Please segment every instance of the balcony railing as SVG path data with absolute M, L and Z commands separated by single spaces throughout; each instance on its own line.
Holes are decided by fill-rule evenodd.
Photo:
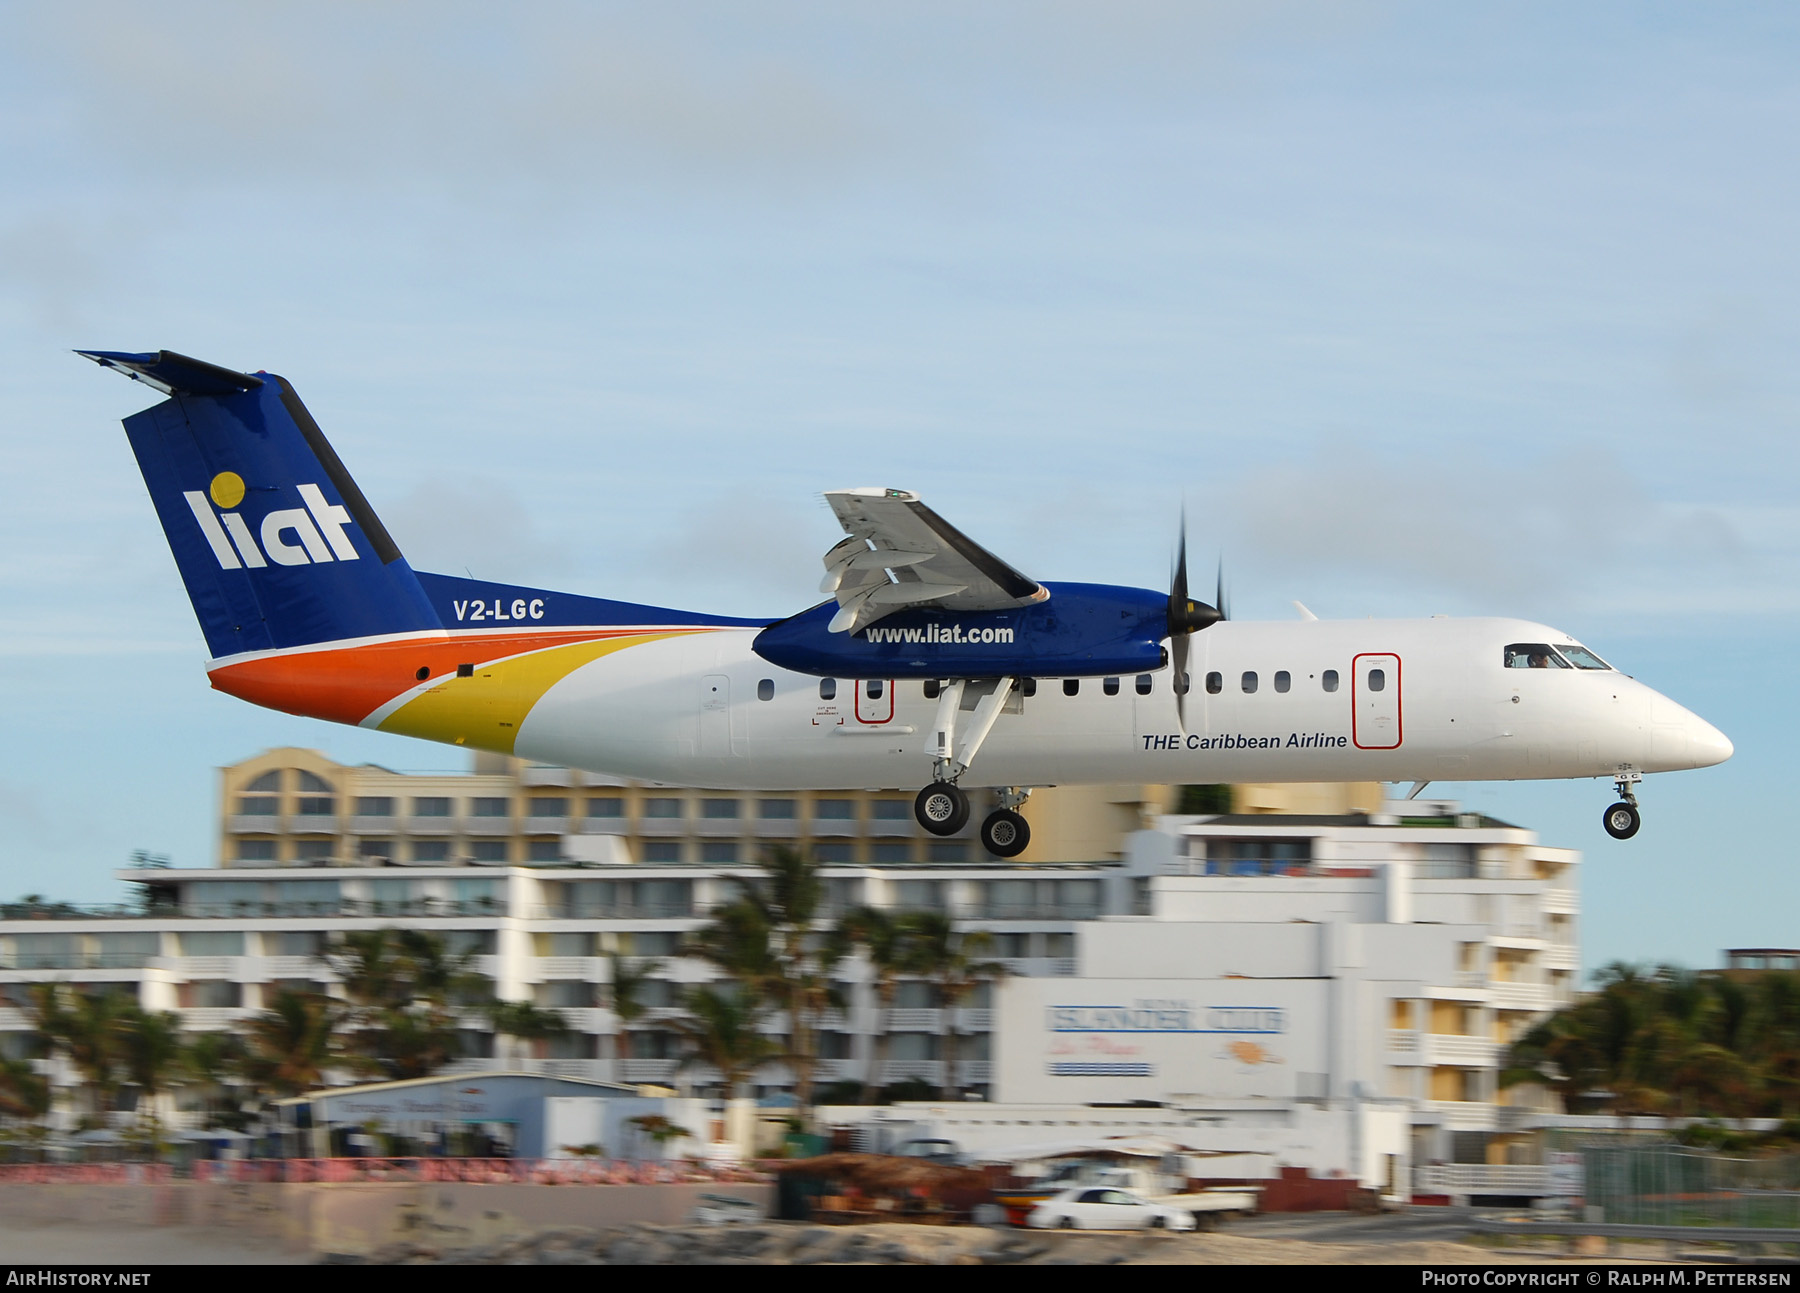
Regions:
M 1551 1193 L 1548 1167 L 1533 1165 L 1438 1164 L 1414 1167 L 1413 1188 L 1416 1194 L 1517 1196 L 1546 1195 Z
M 1103 908 L 1097 903 L 1072 903 L 1030 906 L 990 904 L 981 904 L 969 911 L 970 918 L 994 921 L 1048 920 L 1069 921 L 1099 919 Z
M 531 909 L 530 920 L 611 920 L 692 918 L 697 914 L 693 902 L 682 903 L 617 903 L 602 907 L 593 907 L 568 903 L 540 906 Z
M 1498 1047 L 1494 1041 L 1483 1037 L 1428 1034 L 1423 1038 L 1428 1064 L 1462 1065 L 1488 1067 L 1495 1063 Z
M 404 917 L 437 918 L 500 917 L 506 914 L 506 900 L 495 898 L 460 900 L 425 898 L 400 902 L 361 901 L 349 899 L 315 902 L 269 902 L 187 903 L 179 910 L 158 911 L 157 915 L 203 919 L 305 918 L 383 918 Z
M 667 1084 L 675 1079 L 679 1062 L 671 1059 L 627 1059 L 614 1062 L 621 1081 L 635 1083 L 650 1083 Z

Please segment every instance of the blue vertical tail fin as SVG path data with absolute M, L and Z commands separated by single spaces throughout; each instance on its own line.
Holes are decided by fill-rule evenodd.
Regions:
M 269 373 L 243 374 L 166 351 L 146 353 L 76 352 L 167 394 L 166 401 L 123 420 L 125 429 L 214 659 L 250 652 L 441 628 L 440 621 L 418 580 L 289 382 Z

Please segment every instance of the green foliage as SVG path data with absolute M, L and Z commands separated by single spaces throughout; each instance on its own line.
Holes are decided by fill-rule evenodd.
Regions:
M 457 1051 L 455 1007 L 492 1001 L 492 982 L 470 970 L 473 953 L 452 954 L 441 936 L 431 931 L 389 927 L 339 934 L 323 957 L 342 981 L 351 1006 L 347 1021 L 354 1026 L 346 1040 L 346 1056 L 361 1072 L 389 1080 L 425 1077 L 442 1068 Z
M 1232 786 L 1223 784 L 1206 785 L 1185 785 L 1181 787 L 1177 810 L 1180 814 L 1208 815 L 1227 814 L 1232 811 Z
M 243 1063 L 244 1073 L 256 1086 L 277 1096 L 294 1096 L 323 1085 L 325 1071 L 344 1057 L 339 1032 L 346 1016 L 341 1004 L 319 994 L 286 990 L 276 993 L 268 1010 L 247 1025 L 247 1051 Z
M 705 1066 L 718 1073 L 727 1098 L 731 1098 L 756 1069 L 781 1055 L 781 1048 L 760 1030 L 764 1009 L 760 1001 L 749 993 L 735 993 L 708 987 L 695 987 L 684 993 L 682 1003 L 686 1016 L 672 1020 L 670 1025 L 686 1044 L 683 1067 Z
M 1535 1026 L 1510 1047 L 1501 1076 L 1502 1085 L 1541 1082 L 1560 1094 L 1568 1111 L 1713 1118 L 1800 1117 L 1800 973 L 1770 973 L 1742 979 L 1663 966 L 1650 969 L 1616 962 L 1599 972 L 1595 991 Z M 1696 1127 L 1690 1134 L 1704 1138 L 1715 1133 Z

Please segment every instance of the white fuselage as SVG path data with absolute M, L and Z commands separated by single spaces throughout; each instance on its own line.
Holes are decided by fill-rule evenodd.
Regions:
M 1120 679 L 1113 695 L 1101 678 L 1081 678 L 1072 696 L 1061 678 L 1037 678 L 1035 694 L 1015 696 L 972 762 L 964 785 L 1021 786 L 1107 782 L 1180 783 L 1483 780 L 1592 777 L 1703 767 L 1728 759 L 1732 744 L 1710 724 L 1615 669 L 1504 668 L 1503 648 L 1516 642 L 1570 643 L 1562 632 L 1524 621 L 1435 619 L 1398 621 L 1223 622 L 1193 636 L 1185 726 L 1178 717 L 1171 670 Z M 634 778 L 722 788 L 914 788 L 930 780 L 938 705 L 919 680 L 839 679 L 824 699 L 819 678 L 778 670 L 752 653 L 755 630 L 726 629 L 653 642 L 582 666 L 551 687 L 520 725 L 514 752 L 521 757 Z

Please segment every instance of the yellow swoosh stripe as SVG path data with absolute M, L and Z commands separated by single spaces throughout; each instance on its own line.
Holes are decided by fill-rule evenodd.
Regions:
M 397 709 L 379 724 L 379 730 L 511 755 L 521 722 L 547 690 L 582 665 L 628 647 L 682 635 L 665 632 L 611 638 L 556 647 L 476 666 L 473 677 L 452 676 Z

